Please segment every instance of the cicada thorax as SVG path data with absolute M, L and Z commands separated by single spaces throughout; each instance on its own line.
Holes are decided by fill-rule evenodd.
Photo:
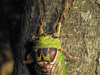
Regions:
M 47 61 L 49 63 L 53 61 L 57 53 L 57 49 L 55 48 L 41 48 L 37 49 L 36 53 L 37 61 Z

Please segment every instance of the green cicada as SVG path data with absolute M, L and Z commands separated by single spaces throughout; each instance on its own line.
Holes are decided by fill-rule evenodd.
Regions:
M 59 38 L 61 25 L 62 18 L 64 14 L 64 13 L 68 8 L 67 6 L 67 8 L 63 10 L 63 12 L 60 17 L 54 29 L 55 32 L 53 33 L 44 33 L 43 28 L 42 19 L 40 19 L 40 25 L 41 23 L 38 33 L 38 35 L 34 37 L 35 47 L 34 52 L 35 50 L 35 54 L 36 60 L 35 58 L 36 63 L 35 67 L 37 72 L 37 75 L 67 75 L 66 65 L 65 64 L 64 58 L 63 54 L 64 55 L 68 58 L 74 61 L 76 61 L 76 60 L 71 58 L 66 52 L 67 51 L 64 51 L 61 47 L 61 43 Z M 26 63 L 30 63 L 34 61 L 34 59 L 32 59 L 28 61 L 23 62 Z M 27 59 L 33 58 L 31 56 L 31 52 L 27 57 Z
M 36 72 L 42 75 L 44 74 L 45 75 L 53 75 L 57 74 L 62 75 L 66 75 L 67 73 L 66 72 L 66 68 L 64 58 L 62 53 L 61 44 L 59 39 L 57 35 L 56 37 L 56 35 L 52 33 L 53 34 L 45 34 L 47 33 L 44 34 L 42 29 L 41 28 L 40 26 L 40 36 L 38 37 L 37 38 L 35 42 L 36 46 L 35 45 L 36 51 L 35 49 L 36 53 L 36 58 L 37 66 L 36 66 L 38 70 L 37 71 L 39 72 Z M 60 25 L 59 23 L 58 28 Z

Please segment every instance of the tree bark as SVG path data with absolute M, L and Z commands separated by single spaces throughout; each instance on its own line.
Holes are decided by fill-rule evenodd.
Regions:
M 70 63 L 67 66 L 67 75 L 100 75 L 100 0 L 74 0 L 71 6 L 70 5 L 70 9 L 66 14 L 65 12 L 64 18 L 62 23 L 61 32 L 61 36 L 62 48 L 66 49 L 67 52 L 74 58 L 78 59 L 80 61 L 76 63 L 70 62 L 69 61 L 66 63 Z M 24 17 L 21 27 L 21 32 L 18 46 L 18 52 L 16 58 L 15 68 L 14 71 L 14 75 L 32 75 L 32 73 L 35 75 L 34 73 L 35 72 L 29 71 L 34 69 L 32 68 L 27 68 L 27 66 L 22 64 L 21 61 L 25 60 L 25 56 L 27 53 L 27 51 L 30 52 L 30 46 L 32 45 L 28 45 L 28 48 L 26 48 L 28 42 L 31 41 L 32 37 L 31 34 L 36 34 L 40 25 L 39 21 L 40 17 L 43 19 L 43 23 L 45 32 L 49 32 L 53 31 L 53 26 L 56 22 L 59 17 L 65 6 L 66 0 L 26 0 L 25 10 Z M 41 9 L 41 13 L 40 15 L 40 11 Z

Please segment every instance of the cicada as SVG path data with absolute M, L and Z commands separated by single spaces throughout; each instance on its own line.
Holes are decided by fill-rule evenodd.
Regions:
M 65 50 L 61 48 L 61 43 L 59 38 L 60 34 L 61 24 L 64 13 L 66 11 L 66 7 L 61 14 L 57 23 L 57 24 L 54 25 L 54 32 L 52 33 L 45 33 L 43 30 L 43 26 L 42 19 L 40 19 L 40 25 L 39 29 L 38 34 L 37 36 L 33 36 L 34 40 L 35 47 L 34 45 L 35 56 L 34 54 L 33 57 L 34 55 L 36 59 L 35 60 L 31 58 L 32 53 L 30 53 L 27 57 L 27 59 L 32 59 L 28 61 L 23 62 L 26 63 L 31 63 L 35 61 L 36 61 L 35 67 L 37 72 L 36 71 L 37 75 L 67 75 L 66 65 L 65 64 L 64 55 L 68 58 L 74 61 L 76 61 L 75 59 L 71 58 Z

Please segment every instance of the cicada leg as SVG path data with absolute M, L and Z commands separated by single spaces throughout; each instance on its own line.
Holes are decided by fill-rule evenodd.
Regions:
M 71 61 L 79 62 L 78 61 L 78 59 L 75 59 L 70 56 L 65 50 L 62 50 L 62 52 L 66 58 L 67 58 Z
M 44 33 L 43 29 L 43 25 L 42 18 L 40 18 L 40 26 L 38 34 L 40 35 Z
M 34 35 L 32 35 L 32 39 L 35 39 L 37 37 Z
M 56 32 L 53 34 L 59 37 L 60 35 L 61 23 L 66 9 L 66 7 L 61 14 L 59 18 L 58 23 L 57 21 L 55 25 L 54 23 L 54 31 Z
M 55 26 L 54 32 L 55 31 L 54 35 L 58 37 L 60 36 L 60 32 L 61 26 L 61 22 L 57 22 L 59 23 Z
M 67 2 L 64 9 L 61 14 L 59 18 L 58 23 L 57 21 L 55 25 L 54 23 L 54 31 L 56 32 L 53 34 L 59 37 L 60 33 L 61 25 L 62 19 L 63 21 L 63 17 L 65 13 L 66 12 L 67 12 L 70 7 L 70 6 L 72 2 L 72 0 L 67 0 Z
M 27 60 L 23 61 L 24 64 L 29 64 L 33 63 L 33 60 L 30 52 L 27 56 Z

